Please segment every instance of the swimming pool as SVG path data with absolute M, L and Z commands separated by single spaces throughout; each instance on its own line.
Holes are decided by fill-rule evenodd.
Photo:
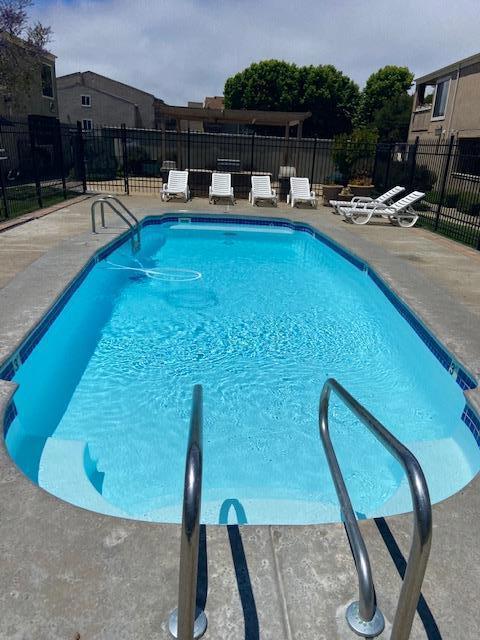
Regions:
M 441 500 L 464 486 L 479 471 L 480 453 L 468 424 L 463 388 L 475 384 L 372 271 L 354 257 L 303 225 L 196 217 L 167 217 L 147 220 L 142 231 L 142 251 L 133 257 L 125 237 L 101 253 L 95 265 L 86 269 L 57 310 L 7 364 L 2 373 L 20 384 L 7 423 L 6 444 L 12 457 L 25 474 L 48 491 L 79 506 L 114 515 L 165 522 L 180 521 L 184 464 L 193 384 L 204 386 L 204 477 L 202 520 L 208 523 L 309 523 L 339 521 L 341 515 L 318 434 L 317 415 L 319 394 L 326 377 L 335 377 L 417 455 L 429 484 L 432 501 Z M 332 437 L 355 509 L 361 518 L 410 510 L 409 493 L 399 466 L 333 397 L 330 423 Z

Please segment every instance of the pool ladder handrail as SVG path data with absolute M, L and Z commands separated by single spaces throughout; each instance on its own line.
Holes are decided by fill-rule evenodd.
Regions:
M 196 603 L 198 566 L 202 480 L 203 458 L 203 395 L 202 386 L 197 384 L 193 390 L 193 400 L 186 458 L 182 515 L 180 556 L 178 602 L 178 608 L 171 613 L 168 622 L 169 630 L 172 636 L 181 640 L 189 640 L 199 638 L 205 633 L 207 626 L 207 619 L 204 610 L 197 610 Z
M 134 253 L 138 251 L 141 245 L 140 232 L 140 224 L 137 218 L 119 199 L 112 195 L 107 195 L 96 199 L 91 206 L 91 214 L 92 232 L 96 234 L 95 213 L 97 205 L 100 205 L 101 221 L 102 227 L 106 229 L 105 218 L 104 204 L 108 204 L 111 209 L 129 226 L 132 231 L 132 250 Z
M 410 634 L 430 551 L 432 534 L 432 513 L 429 493 L 425 477 L 419 463 L 413 454 L 340 384 L 333 378 L 328 378 L 324 385 L 321 394 L 319 408 L 319 431 L 340 505 L 343 519 L 357 571 L 359 584 L 359 601 L 353 603 L 347 608 L 346 617 L 350 627 L 359 635 L 366 637 L 374 637 L 380 634 L 384 627 L 383 616 L 377 606 L 375 591 L 369 557 L 336 456 L 329 433 L 328 413 L 331 391 L 334 391 L 347 407 L 403 467 L 407 477 L 412 498 L 414 519 L 413 535 L 408 560 L 391 632 L 390 640 L 407 640 Z

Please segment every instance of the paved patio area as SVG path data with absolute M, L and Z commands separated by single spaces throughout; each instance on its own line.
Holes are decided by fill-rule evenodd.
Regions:
M 117 519 L 83 510 L 60 501 L 32 484 L 17 470 L 2 447 L 0 459 L 0 638 L 56 640 L 169 638 L 165 622 L 177 598 L 179 527 Z M 202 548 L 201 588 L 206 597 L 209 626 L 206 638 L 329 640 L 355 638 L 344 622 L 344 607 L 356 597 L 356 575 L 343 525 L 207 527 Z M 134 196 L 123 200 L 139 216 L 171 210 L 206 211 L 281 217 L 309 222 L 371 263 L 478 380 L 480 374 L 480 253 L 421 229 L 400 229 L 384 223 L 359 227 L 346 224 L 328 209 L 253 208 L 242 200 L 234 207 L 211 206 L 204 200 L 163 204 L 158 198 Z M 108 229 L 94 236 L 90 233 L 89 200 L 69 205 L 36 221 L 0 233 L 0 361 L 9 354 L 93 252 L 123 230 L 118 221 L 108 217 Z M 433 549 L 411 638 L 474 640 L 480 636 L 477 593 L 480 582 L 480 550 L 477 539 L 480 522 L 480 481 L 477 476 L 463 491 L 434 507 Z M 389 623 L 393 618 L 411 533 L 411 517 L 407 515 L 360 523 L 370 552 L 379 604 Z M 14 385 L 0 381 L 0 416 Z M 473 404 L 480 408 L 478 390 L 469 393 Z M 389 624 L 382 637 L 389 638 Z

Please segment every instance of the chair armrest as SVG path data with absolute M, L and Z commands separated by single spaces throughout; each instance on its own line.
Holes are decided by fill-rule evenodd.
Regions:
M 374 203 L 373 208 L 370 210 L 374 211 L 378 211 L 385 210 L 389 208 L 388 205 L 387 205 L 383 203 Z
M 372 197 L 364 196 L 354 196 L 351 201 L 352 202 L 372 202 L 373 200 L 373 198 Z
M 316 196 L 314 191 L 312 190 L 310 194 L 312 198 L 315 198 Z

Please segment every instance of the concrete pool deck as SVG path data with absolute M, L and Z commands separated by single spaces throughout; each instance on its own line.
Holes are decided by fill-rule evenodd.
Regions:
M 82 510 L 59 500 L 35 486 L 14 466 L 3 447 L 0 454 L 0 637 L 18 640 L 170 638 L 166 626 L 169 611 L 176 605 L 178 578 L 179 526 L 146 523 L 114 518 Z M 208 526 L 202 550 L 200 589 L 204 595 L 208 584 L 206 607 L 209 625 L 205 638 L 226 638 L 307 640 L 357 637 L 348 629 L 344 617 L 345 606 L 358 596 L 356 574 L 343 524 L 307 526 Z M 200 198 L 187 203 L 161 203 L 159 198 L 136 196 L 121 198 L 137 216 L 180 210 L 288 218 L 308 222 L 369 262 L 426 323 L 449 350 L 479 379 L 480 375 L 480 253 L 421 229 L 401 229 L 382 223 L 360 227 L 346 224 L 329 209 L 254 208 L 242 200 L 234 207 L 211 206 Z M 5 358 L 39 319 L 92 254 L 123 230 L 118 221 L 109 216 L 108 228 L 95 236 L 90 233 L 89 200 L 81 201 L 0 234 L 0 362 Z M 434 525 L 432 551 L 411 638 L 472 640 L 480 636 L 477 590 L 480 583 L 480 550 L 477 539 L 480 522 L 480 480 L 478 476 L 465 489 L 433 508 Z M 393 619 L 401 583 L 400 573 L 409 549 L 412 515 L 360 522 L 370 554 L 379 604 L 389 624 Z M 0 381 L 0 416 L 14 385 Z M 478 390 L 469 393 L 471 403 L 480 408 Z M 389 625 L 381 637 L 389 638 Z

